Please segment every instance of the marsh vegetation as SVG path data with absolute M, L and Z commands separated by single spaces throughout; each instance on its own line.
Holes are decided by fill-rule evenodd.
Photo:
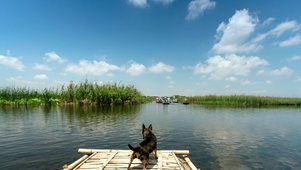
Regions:
M 132 85 L 128 85 L 113 83 L 98 85 L 100 84 L 86 80 L 75 85 L 72 81 L 67 85 L 63 85 L 58 88 L 46 88 L 43 90 L 36 90 L 28 88 L 12 87 L 5 87 L 0 89 L 0 105 L 9 105 L 13 106 L 24 105 L 64 105 L 68 104 L 85 105 L 103 105 L 126 104 L 134 104 L 146 102 L 146 98 Z
M 252 107 L 271 106 L 301 106 L 301 98 L 278 97 L 264 96 L 241 95 L 230 95 L 226 96 L 210 95 L 207 95 L 203 96 L 198 96 L 186 97 L 187 99 L 190 103 L 208 105 L 224 105 L 242 107 Z

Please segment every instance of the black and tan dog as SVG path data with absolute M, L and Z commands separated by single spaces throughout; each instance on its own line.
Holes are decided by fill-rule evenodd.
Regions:
M 145 126 L 143 123 L 142 127 L 143 141 L 136 147 L 135 148 L 128 144 L 129 147 L 133 152 L 131 156 L 131 159 L 128 168 L 128 170 L 130 170 L 133 159 L 137 158 L 141 160 L 144 165 L 143 169 L 145 170 L 147 169 L 149 157 L 150 153 L 154 152 L 155 153 L 155 157 L 157 160 L 157 141 L 156 137 L 152 131 L 152 125 L 150 124 L 148 128 L 145 128 Z

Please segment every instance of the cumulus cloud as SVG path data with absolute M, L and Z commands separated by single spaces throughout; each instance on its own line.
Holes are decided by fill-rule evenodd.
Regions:
M 47 80 L 48 79 L 47 75 L 43 74 L 39 74 L 41 75 L 35 75 L 34 78 L 38 80 Z
M 277 76 L 287 76 L 292 74 L 293 72 L 293 70 L 287 67 L 282 67 L 282 68 L 273 70 L 269 73 L 272 75 Z
M 254 31 L 256 26 L 258 22 L 259 21 L 257 17 L 255 16 L 250 15 L 248 10 L 245 9 L 236 11 L 234 15 L 230 18 L 228 23 L 226 23 L 222 22 L 217 29 L 215 37 L 220 41 L 214 45 L 212 49 L 215 52 L 219 54 L 229 54 L 245 52 L 249 52 L 256 51 L 262 47 L 260 46 L 259 46 L 255 43 L 247 42 L 248 39 Z
M 205 64 L 200 63 L 195 66 L 194 69 L 194 73 L 197 74 L 206 74 L 210 75 L 210 79 L 217 80 L 219 80 L 229 76 L 244 76 L 248 75 L 251 71 L 253 69 L 260 66 L 264 66 L 269 65 L 267 61 L 256 56 L 247 57 L 245 56 L 238 56 L 234 54 L 223 57 L 222 57 L 218 55 L 213 57 L 211 57 L 207 60 Z M 233 80 L 233 78 L 229 79 L 228 77 L 228 80 Z
M 45 58 L 47 62 L 55 61 L 59 63 L 60 63 L 60 64 L 65 62 L 65 59 L 62 58 L 54 52 L 48 52 L 50 53 L 46 53 L 44 54 L 48 57 Z
M 158 63 L 154 65 L 149 68 L 149 71 L 154 73 L 169 72 L 169 73 L 174 71 L 175 69 L 175 67 L 173 66 L 171 66 L 161 62 Z
M 279 46 L 282 47 L 290 46 L 299 44 L 301 41 L 301 35 L 297 35 L 293 37 L 290 37 L 290 38 L 286 40 L 281 42 L 280 44 L 279 42 Z
M 102 75 L 106 73 L 109 73 L 110 71 L 121 70 L 121 68 L 117 66 L 113 65 L 103 61 L 93 61 L 93 62 L 86 60 L 80 60 L 78 64 L 71 64 L 66 67 L 65 70 L 67 72 L 73 73 L 81 75 L 91 74 L 94 75 Z
M 201 15 L 207 10 L 215 8 L 216 4 L 216 2 L 215 1 L 207 0 L 192 0 L 188 5 L 188 15 L 186 17 L 187 20 L 191 20 L 196 18 L 200 15 Z
M 20 71 L 24 71 L 25 67 L 23 63 L 18 58 L 7 56 L 0 55 L 0 65 L 2 65 L 15 69 Z
M 33 65 L 32 69 L 37 70 L 41 70 L 48 71 L 52 70 L 52 68 L 47 66 L 47 65 L 42 64 L 34 63 L 34 67 Z
M 146 71 L 146 67 L 142 64 L 137 64 L 139 63 L 132 62 L 130 66 L 126 71 L 128 73 L 133 76 L 137 76 L 145 72 Z

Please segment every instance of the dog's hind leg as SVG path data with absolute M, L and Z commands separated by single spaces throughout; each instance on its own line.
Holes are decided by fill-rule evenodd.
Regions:
M 131 170 L 131 165 L 133 161 L 133 159 L 132 157 L 128 166 L 128 170 Z
M 142 161 L 144 165 L 143 170 L 147 170 L 148 162 L 147 160 L 144 160 Z
M 154 149 L 155 157 L 157 159 L 158 159 L 157 152 L 157 148 Z

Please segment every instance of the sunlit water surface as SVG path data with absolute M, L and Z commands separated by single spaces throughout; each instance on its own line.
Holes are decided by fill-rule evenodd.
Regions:
M 141 132 L 142 123 L 153 125 L 153 130 L 157 137 L 159 149 L 184 150 L 190 150 L 190 158 L 197 167 L 203 169 L 301 169 L 301 108 L 232 108 L 208 107 L 197 105 L 189 105 L 175 104 L 165 105 L 152 103 L 135 106 L 93 107 L 50 107 L 18 108 L 4 107 L 0 108 L 0 169 L 62 169 L 63 164 L 69 164 L 81 157 L 77 152 L 78 148 L 117 149 L 128 149 L 127 144 L 137 145 L 142 139 Z

